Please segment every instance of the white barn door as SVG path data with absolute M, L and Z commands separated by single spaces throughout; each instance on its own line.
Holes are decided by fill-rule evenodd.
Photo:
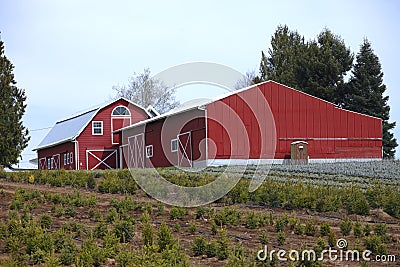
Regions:
M 192 167 L 192 147 L 191 136 L 191 132 L 187 132 L 185 133 L 180 134 L 177 136 L 178 142 L 178 152 L 177 150 L 178 156 L 178 166 L 181 167 Z
M 133 136 L 129 137 L 128 140 L 128 152 L 129 150 L 128 168 L 144 168 L 145 166 L 144 161 L 145 157 L 144 152 L 144 146 L 145 142 L 143 133 Z

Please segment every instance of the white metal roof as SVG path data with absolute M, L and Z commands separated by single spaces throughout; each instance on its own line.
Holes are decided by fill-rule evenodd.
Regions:
M 99 109 L 97 108 L 87 112 L 68 119 L 57 122 L 54 126 L 41 142 L 35 150 L 43 148 L 48 147 L 61 143 L 73 140 L 78 136 L 83 129 L 92 119 Z

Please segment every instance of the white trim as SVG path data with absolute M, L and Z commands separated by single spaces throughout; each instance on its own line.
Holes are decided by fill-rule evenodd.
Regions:
M 205 117 L 204 115 L 205 123 L 205 159 L 207 162 L 209 154 L 208 151 L 208 122 L 207 115 L 208 117 L 207 109 L 205 109 Z
M 145 146 L 146 159 L 147 158 L 152 158 L 154 153 L 153 149 L 153 145 L 149 145 Z M 148 153 L 148 149 L 150 149 L 151 153 Z
M 73 152 L 69 152 L 70 161 L 70 165 L 71 164 L 75 163 L 73 161 Z
M 92 135 L 103 135 L 103 121 L 92 121 Z M 95 129 L 99 129 L 100 127 L 101 133 L 95 133 Z M 95 123 L 99 123 L 102 125 L 100 126 L 94 126 Z
M 47 168 L 46 167 L 47 162 L 46 157 L 43 157 L 38 160 L 38 164 L 39 170 L 43 170 Z M 44 166 L 41 162 L 41 161 L 43 162 L 44 159 Z
M 111 116 L 114 117 L 126 117 L 130 116 L 129 117 L 131 116 L 131 112 L 130 111 L 127 107 L 122 105 L 119 105 L 115 107 L 114 108 L 111 113 Z M 116 109 L 118 108 L 121 107 L 125 108 L 128 112 L 130 114 L 126 115 L 115 115 L 113 114 Z
M 178 157 L 178 166 L 182 166 L 182 163 L 185 158 L 188 163 L 189 163 L 190 167 L 193 167 L 192 162 L 192 150 L 191 133 L 189 130 L 188 132 L 182 133 L 177 135 L 178 145 L 177 153 Z M 185 144 L 182 143 L 179 137 L 185 135 L 189 135 L 187 140 L 186 140 Z M 190 159 L 186 149 L 189 148 L 190 150 Z M 182 151 L 182 155 L 181 159 L 179 159 L 180 151 L 181 149 Z
M 106 163 L 104 162 L 113 155 L 115 154 L 116 160 L 116 169 L 118 165 L 118 154 L 117 149 L 92 149 L 90 150 L 86 150 L 86 169 L 89 170 L 89 168 L 88 156 L 89 154 L 93 157 L 99 161 L 99 163 L 90 169 L 90 170 L 94 170 L 95 169 L 102 164 L 104 164 L 107 168 L 112 169 L 114 169 Z M 105 152 L 103 151 L 112 152 L 108 156 L 103 159 L 101 159 L 91 152 Z
M 67 162 L 67 153 L 62 154 L 64 155 L 63 160 L 63 161 L 64 164 L 62 165 L 66 166 L 67 165 L 66 160 Z
M 53 156 L 52 154 L 51 161 L 51 165 L 52 169 L 59 170 L 60 168 L 60 154 L 54 154 Z M 59 158 L 58 159 L 58 161 L 55 160 L 55 157 Z M 56 161 L 58 163 L 58 167 L 56 163 Z M 54 167 L 55 164 L 57 168 Z
M 303 137 L 301 138 L 279 138 L 279 141 L 287 141 L 300 140 L 305 140 L 310 141 L 308 140 L 321 141 L 380 141 L 383 139 L 381 138 L 340 138 L 342 137 L 334 138 L 317 138 L 307 137 Z M 304 142 L 306 141 L 302 141 Z
M 145 166 L 145 162 L 144 160 L 145 154 L 144 148 L 145 150 L 145 138 L 144 133 L 139 133 L 139 134 L 132 136 L 128 137 L 128 164 L 128 168 L 140 168 L 138 167 L 144 168 Z M 141 145 L 138 141 L 138 136 L 142 136 L 142 140 Z M 134 139 L 133 144 L 132 146 L 131 139 Z
M 292 159 L 214 159 L 212 160 L 202 161 L 198 161 L 194 162 L 194 167 L 213 166 L 226 166 L 231 165 L 229 166 L 236 165 L 258 165 L 277 164 L 275 165 L 282 164 L 290 164 Z M 326 158 L 317 158 L 313 159 L 309 159 L 308 164 L 328 163 L 351 162 L 365 162 L 378 161 L 382 161 L 382 158 L 330 158 L 332 159 Z
M 74 152 L 75 160 L 75 170 L 79 170 L 80 166 L 79 168 L 79 142 L 77 140 L 73 140 L 75 153 Z
M 178 146 L 179 148 L 178 143 L 178 139 L 176 138 L 172 139 L 171 140 L 171 152 L 177 152 L 178 150 Z M 176 149 L 173 149 L 173 143 L 176 142 Z
M 114 145 L 116 145 L 120 143 L 115 143 L 113 137 L 114 139 L 114 133 L 115 135 L 114 131 L 113 120 L 116 119 L 128 119 L 129 117 L 129 125 L 131 125 L 132 121 L 131 115 L 126 115 L 122 116 L 111 116 L 111 143 Z M 114 130 L 117 131 L 119 130 Z

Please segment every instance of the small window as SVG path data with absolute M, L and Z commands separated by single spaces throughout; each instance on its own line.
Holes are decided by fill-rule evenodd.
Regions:
M 68 164 L 66 163 L 67 161 L 67 155 L 65 152 L 64 157 L 64 165 Z
M 176 152 L 178 149 L 178 140 L 176 139 L 172 139 L 171 142 L 171 152 Z
M 153 157 L 153 145 L 150 145 L 146 146 L 146 158 L 150 158 Z
M 73 164 L 73 155 L 72 151 L 69 155 L 70 159 L 70 164 Z
M 92 124 L 92 135 L 103 135 L 103 121 L 93 121 Z
M 66 164 L 70 164 L 69 159 L 70 161 L 69 154 L 69 153 L 64 154 L 66 155 Z
M 130 115 L 130 111 L 125 107 L 123 106 L 119 106 L 115 108 L 112 113 L 113 116 L 128 116 Z
M 48 158 L 47 161 L 47 169 L 50 170 L 51 168 L 51 158 Z

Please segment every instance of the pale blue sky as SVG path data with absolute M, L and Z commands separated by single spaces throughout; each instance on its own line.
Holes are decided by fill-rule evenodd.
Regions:
M 208 61 L 226 65 L 239 71 L 258 70 L 261 50 L 268 50 L 271 36 L 279 24 L 287 24 L 290 29 L 297 30 L 308 39 L 314 38 L 325 26 L 340 35 L 353 52 L 357 53 L 364 37 L 369 39 L 382 64 L 391 105 L 391 119 L 400 122 L 400 106 L 396 103 L 400 97 L 398 64 L 400 58 L 399 49 L 400 1 L 208 1 L 140 1 L 30 0 L 0 0 L 0 24 L 1 38 L 5 43 L 7 56 L 15 66 L 15 74 L 18 86 L 26 89 L 28 108 L 23 122 L 30 130 L 51 126 L 57 121 L 79 111 L 104 102 L 113 94 L 112 86 L 126 83 L 129 76 L 134 72 L 142 72 L 148 66 L 154 74 L 174 65 L 195 61 Z M 34 157 L 32 150 L 42 139 L 47 131 L 31 131 L 32 140 L 24 153 L 24 161 Z M 177 97 L 186 100 L 191 94 L 186 91 Z M 201 96 L 193 86 L 193 97 Z M 396 127 L 396 137 L 400 139 L 400 129 Z

